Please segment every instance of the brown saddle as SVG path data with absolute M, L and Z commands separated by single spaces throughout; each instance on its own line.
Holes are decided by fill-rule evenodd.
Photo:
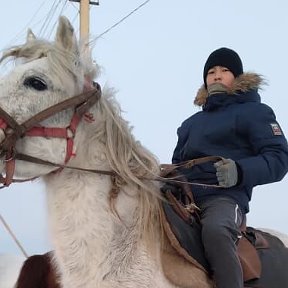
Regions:
M 246 217 L 244 222 L 241 228 L 242 236 L 238 242 L 237 248 L 238 254 L 239 259 L 242 267 L 243 273 L 244 282 L 252 280 L 259 279 L 261 275 L 262 267 L 261 261 L 258 253 L 256 249 L 269 249 L 269 244 L 268 242 L 261 233 L 261 232 L 254 229 L 250 227 L 246 227 Z

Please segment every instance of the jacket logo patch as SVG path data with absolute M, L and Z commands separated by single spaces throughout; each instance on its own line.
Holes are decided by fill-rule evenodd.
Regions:
M 277 123 L 271 123 L 270 126 L 271 124 L 272 131 L 274 135 L 282 135 L 282 133 L 281 129 Z

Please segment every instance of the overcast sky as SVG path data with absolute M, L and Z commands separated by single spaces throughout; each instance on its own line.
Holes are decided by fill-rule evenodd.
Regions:
M 245 70 L 262 74 L 269 84 L 261 91 L 262 101 L 272 107 L 285 134 L 288 135 L 287 107 L 288 103 L 288 93 L 286 89 L 288 60 L 287 19 L 288 4 L 287 0 L 264 1 L 256 0 L 244 0 L 240 1 L 222 0 L 199 1 L 183 0 L 176 1 L 150 0 L 147 4 L 100 38 L 93 49 L 93 57 L 103 68 L 102 75 L 99 81 L 101 85 L 107 84 L 118 89 L 117 98 L 124 112 L 123 116 L 132 124 L 134 135 L 159 158 L 161 163 L 169 163 L 177 140 L 176 130 L 182 121 L 199 110 L 193 103 L 195 95 L 202 82 L 202 73 L 204 64 L 211 51 L 223 46 L 236 50 L 242 59 Z M 50 249 L 50 238 L 46 220 L 46 210 L 44 185 L 38 180 L 33 183 L 15 184 L 8 188 L 0 190 L 0 213 L 6 220 L 29 255 L 45 252 Z M 25 39 L 27 27 L 31 28 L 37 36 L 53 38 L 56 19 L 61 13 L 67 16 L 78 32 L 77 12 L 78 4 L 74 2 L 45 0 L 30 0 L 26 1 L 2 1 L 0 12 L 0 25 L 1 29 L 0 50 L 12 45 L 22 43 Z M 254 189 L 252 200 L 250 204 L 251 211 L 248 215 L 248 225 L 276 229 L 288 234 L 287 215 L 287 196 L 288 176 L 279 183 L 261 186 Z M 127 1 L 100 0 L 100 6 L 92 6 L 90 11 L 91 19 L 91 40 L 96 37 L 144 2 L 139 0 Z M 22 254 L 0 222 L 0 253 Z M 53 14 L 52 19 L 46 17 Z

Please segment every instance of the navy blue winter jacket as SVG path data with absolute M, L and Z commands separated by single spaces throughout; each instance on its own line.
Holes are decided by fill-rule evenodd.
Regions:
M 189 160 L 207 156 L 220 156 L 234 160 L 237 164 L 239 173 L 239 180 L 236 186 L 229 188 L 216 188 L 191 185 L 196 203 L 200 203 L 210 197 L 226 196 L 234 199 L 246 214 L 249 210 L 249 203 L 254 186 L 279 181 L 284 177 L 288 170 L 288 150 L 287 141 L 276 119 L 274 112 L 269 106 L 262 104 L 257 89 L 261 82 L 261 77 L 256 74 L 246 73 L 235 79 L 235 90 L 226 93 L 214 94 L 208 97 L 207 91 L 204 86 L 198 92 L 195 103 L 201 105 L 203 110 L 186 119 L 178 130 L 178 142 L 174 152 L 172 160 L 174 164 Z M 216 171 L 212 163 L 208 163 L 182 170 L 189 182 L 197 182 L 213 184 L 217 184 Z

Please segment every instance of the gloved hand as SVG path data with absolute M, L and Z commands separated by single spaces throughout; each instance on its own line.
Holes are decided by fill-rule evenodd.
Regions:
M 215 163 L 214 166 L 216 169 L 216 175 L 220 186 L 227 187 L 231 187 L 236 185 L 238 180 L 238 174 L 236 162 L 230 159 L 224 159 Z

